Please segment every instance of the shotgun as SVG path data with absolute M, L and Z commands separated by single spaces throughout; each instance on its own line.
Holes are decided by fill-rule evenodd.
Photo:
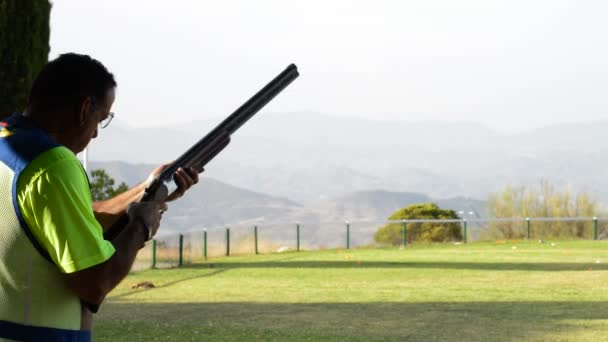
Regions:
M 192 146 L 156 177 L 145 190 L 144 194 L 141 201 L 148 201 L 154 197 L 156 191 L 162 183 L 172 183 L 175 172 L 181 167 L 185 168 L 190 167 L 201 173 L 205 165 L 221 152 L 230 142 L 230 136 L 234 133 L 246 122 L 298 77 L 299 75 L 296 65 L 291 64 L 282 72 L 263 88 L 224 120 L 210 132 Z M 104 233 L 105 240 L 113 240 L 128 222 L 128 217 L 125 213 Z
M 231 135 L 236 132 L 239 128 L 299 76 L 296 65 L 291 64 L 282 72 L 205 136 L 192 146 L 155 178 L 145 190 L 141 201 L 148 201 L 153 198 L 161 184 L 172 182 L 175 172 L 181 167 L 192 167 L 201 173 L 206 164 L 210 161 L 229 144 Z M 119 234 L 129 221 L 127 214 L 123 214 L 104 234 L 104 238 L 111 241 Z M 83 303 L 91 312 L 96 313 L 100 305 L 88 303 L 83 301 Z

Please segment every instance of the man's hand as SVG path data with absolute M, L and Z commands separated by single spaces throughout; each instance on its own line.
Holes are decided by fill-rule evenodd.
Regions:
M 188 189 L 193 185 L 198 183 L 199 179 L 199 173 L 196 169 L 192 168 L 179 168 L 176 172 L 174 176 L 174 180 L 178 188 L 170 194 L 166 199 L 167 202 L 172 201 L 183 196 Z M 153 179 L 157 176 L 166 168 L 172 164 L 168 163 L 158 167 L 152 172 L 148 178 L 147 184 L 149 185 Z M 201 174 L 202 172 L 205 170 L 201 170 Z
M 162 215 L 167 209 L 167 205 L 164 201 L 168 193 L 166 186 L 161 184 L 150 201 L 142 202 L 134 202 L 130 204 L 127 210 L 129 221 L 126 225 L 111 242 L 116 251 L 109 259 L 96 265 L 67 275 L 68 287 L 80 298 L 87 303 L 95 305 L 101 304 L 106 296 L 128 273 L 139 250 L 144 246 L 144 242 L 156 233 L 159 227 Z M 149 230 L 144 232 L 149 235 L 144 236 L 142 221 Z
M 143 202 L 134 202 L 129 205 L 127 212 L 130 221 L 133 221 L 138 218 L 142 219 L 151 231 L 150 230 L 151 237 L 155 235 L 160 225 L 162 215 L 167 209 L 167 205 L 164 201 L 168 193 L 167 187 L 163 184 L 161 184 L 155 194 L 151 201 Z

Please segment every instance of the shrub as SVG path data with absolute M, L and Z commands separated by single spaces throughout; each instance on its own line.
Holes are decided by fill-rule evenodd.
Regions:
M 442 223 L 426 222 L 424 223 L 407 223 L 407 242 L 437 242 L 458 241 L 462 239 L 462 235 L 460 223 Z M 389 220 L 428 219 L 459 219 L 455 211 L 442 209 L 433 203 L 426 203 L 422 204 L 414 204 L 398 210 L 389 217 Z M 375 234 L 374 239 L 377 243 L 397 246 L 402 243 L 403 229 L 403 224 L 391 223 L 379 228 Z

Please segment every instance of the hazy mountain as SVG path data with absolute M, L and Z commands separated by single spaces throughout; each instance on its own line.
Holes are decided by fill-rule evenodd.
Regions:
M 466 219 L 469 218 L 483 218 L 487 216 L 486 211 L 486 201 L 471 198 L 463 197 L 452 197 L 454 198 L 440 199 L 434 201 L 439 207 L 449 209 L 455 210 L 459 216 Z
M 169 204 L 170 209 L 164 218 L 163 224 L 170 230 L 184 231 L 219 225 L 237 223 L 248 221 L 262 220 L 266 217 L 286 218 L 293 212 L 301 209 L 301 205 L 288 199 L 271 196 L 235 187 L 208 177 L 201 177 L 200 184 L 190 190 L 184 198 Z M 122 162 L 97 162 L 91 164 L 91 169 L 104 168 L 117 182 L 125 182 L 132 186 L 147 178 L 150 171 L 155 167 L 151 165 L 135 165 Z
M 386 220 L 395 210 L 411 204 L 419 203 L 432 202 L 431 198 L 425 195 L 416 193 L 405 193 L 391 192 L 383 190 L 375 190 L 373 191 L 363 191 L 353 192 L 346 195 L 322 201 L 312 206 L 313 210 L 321 216 L 330 221 L 342 221 L 345 219 L 371 221 Z
M 169 209 L 163 220 L 163 233 L 181 232 L 213 227 L 229 226 L 241 229 L 250 228 L 254 225 L 274 229 L 272 236 L 293 235 L 292 231 L 285 231 L 286 227 L 300 223 L 305 226 L 309 243 L 322 243 L 342 234 L 344 222 L 348 220 L 353 223 L 353 229 L 357 229 L 365 234 L 355 234 L 359 239 L 372 237 L 373 233 L 395 210 L 414 203 L 435 202 L 445 208 L 463 211 L 468 215 L 468 210 L 475 210 L 483 214 L 484 202 L 466 198 L 433 199 L 426 195 L 417 193 L 403 193 L 380 190 L 352 192 L 335 198 L 327 198 L 303 205 L 289 199 L 251 191 L 233 186 L 208 177 L 202 177 L 199 185 L 194 188 L 183 198 L 170 204 Z M 123 181 L 133 185 L 146 178 L 153 166 L 144 164 L 137 165 L 120 162 L 97 162 L 91 164 L 91 169 L 103 168 L 119 182 Z
M 508 184 L 537 184 L 542 177 L 557 185 L 589 190 L 602 200 L 608 202 L 608 181 L 604 176 L 608 170 L 608 163 L 602 158 L 608 150 L 608 140 L 604 139 L 604 134 L 608 129 L 608 121 L 584 124 L 557 125 L 515 134 L 500 133 L 478 124 L 469 123 L 377 121 L 355 118 L 335 117 L 313 113 L 294 113 L 276 114 L 260 113 L 234 135 L 231 143 L 207 168 L 205 175 L 229 184 L 259 192 L 292 199 L 303 204 L 313 204 L 324 199 L 342 196 L 350 192 L 383 189 L 398 192 L 424 193 L 434 198 L 444 198 L 462 196 L 484 199 L 490 193 L 501 189 Z M 117 125 L 102 131 L 99 139 L 91 145 L 90 155 L 92 160 L 105 161 L 119 160 L 134 163 L 157 163 L 173 159 L 222 120 L 218 119 L 162 127 L 130 128 Z

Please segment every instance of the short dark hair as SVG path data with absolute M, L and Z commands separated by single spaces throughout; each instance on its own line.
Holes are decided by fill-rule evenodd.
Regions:
M 86 97 L 91 97 L 94 103 L 99 103 L 106 95 L 108 90 L 117 86 L 114 77 L 101 62 L 86 55 L 71 53 L 66 53 L 47 63 L 40 72 L 34 81 L 29 95 L 27 107 L 32 114 L 45 114 L 57 111 L 68 110 L 77 110 Z

